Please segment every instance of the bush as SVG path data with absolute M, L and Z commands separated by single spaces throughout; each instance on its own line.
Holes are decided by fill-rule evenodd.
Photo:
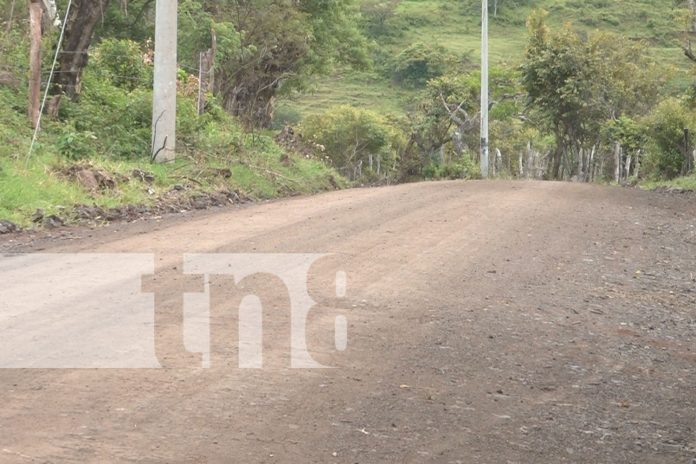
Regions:
M 680 175 L 684 156 L 684 128 L 689 128 L 693 135 L 696 119 L 693 112 L 680 100 L 672 98 L 661 102 L 647 119 L 646 124 L 649 138 L 648 151 L 641 168 L 646 177 L 653 179 L 670 179 Z
M 272 127 L 279 130 L 288 125 L 295 126 L 299 124 L 302 118 L 302 114 L 298 109 L 285 105 L 280 105 L 276 110 L 274 114 L 273 123 Z
M 479 174 L 479 169 L 478 164 L 473 161 L 469 155 L 465 154 L 458 159 L 442 164 L 436 162 L 432 162 L 424 167 L 422 172 L 425 179 L 437 180 L 444 179 L 467 179 L 478 178 Z
M 61 155 L 71 160 L 77 160 L 89 158 L 96 155 L 94 145 L 97 138 L 93 132 L 89 131 L 80 132 L 74 126 L 67 124 L 62 129 L 62 134 L 58 137 L 56 145 Z
M 151 132 L 152 90 L 139 88 L 132 91 L 114 85 L 111 79 L 103 77 L 90 65 L 85 73 L 83 83 L 84 88 L 79 103 L 66 101 L 61 112 L 67 123 L 74 127 L 76 133 L 93 133 L 96 138 L 93 142 L 95 152 L 102 155 L 124 158 L 131 158 L 145 156 L 149 153 Z
M 107 39 L 100 43 L 94 53 L 94 61 L 92 67 L 99 76 L 108 79 L 116 86 L 131 90 L 141 86 L 149 85 L 152 80 L 152 68 L 145 62 L 143 53 L 138 44 L 129 40 Z
M 406 86 L 415 87 L 423 87 L 430 80 L 444 74 L 450 66 L 454 64 L 457 59 L 443 47 L 438 45 L 427 45 L 419 42 L 410 46 L 398 54 L 393 60 L 390 65 L 392 77 L 395 81 Z
M 329 110 L 321 115 L 308 117 L 302 125 L 300 131 L 306 138 L 323 147 L 332 164 L 343 174 L 350 178 L 355 179 L 374 173 L 379 176 L 387 177 L 392 174 L 395 167 L 396 156 L 395 152 L 402 136 L 396 129 L 389 125 L 383 117 L 371 111 L 359 109 L 348 106 L 339 106 Z

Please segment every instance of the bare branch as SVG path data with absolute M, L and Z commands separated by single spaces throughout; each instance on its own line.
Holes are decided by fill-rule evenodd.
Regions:
M 694 62 L 696 62 L 696 55 L 692 49 L 691 43 L 692 42 L 688 40 L 687 45 L 683 45 L 681 46 L 685 56 L 689 59 Z

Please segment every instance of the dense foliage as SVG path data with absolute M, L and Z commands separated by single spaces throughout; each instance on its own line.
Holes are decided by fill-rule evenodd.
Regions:
M 388 179 L 396 170 L 397 156 L 399 148 L 403 143 L 399 136 L 399 131 L 393 127 L 381 116 L 371 111 L 358 109 L 348 106 L 338 106 L 321 115 L 307 118 L 301 128 L 303 134 L 328 154 L 328 158 L 343 174 L 352 179 Z

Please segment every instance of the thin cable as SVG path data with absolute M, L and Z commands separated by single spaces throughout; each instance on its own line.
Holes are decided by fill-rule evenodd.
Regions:
M 62 44 L 72 4 L 72 0 L 69 1 L 64 18 L 60 36 L 57 44 L 56 51 L 52 66 L 51 71 L 44 95 L 38 118 L 37 124 L 33 134 L 32 141 L 25 162 L 25 168 L 27 167 L 40 130 L 41 121 L 46 102 L 49 92 L 55 69 Z

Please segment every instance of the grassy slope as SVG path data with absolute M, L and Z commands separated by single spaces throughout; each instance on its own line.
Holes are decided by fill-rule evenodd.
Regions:
M 535 0 L 528 6 L 509 8 L 502 7 L 497 18 L 492 18 L 490 37 L 491 64 L 516 64 L 521 62 L 526 42 L 525 20 L 534 7 L 541 7 L 549 11 L 549 23 L 557 27 L 567 21 L 582 30 L 608 30 L 632 38 L 644 40 L 650 45 L 650 52 L 661 62 L 686 68 L 688 64 L 682 55 L 677 42 L 684 24 L 668 0 Z M 480 58 L 480 2 L 476 0 L 457 2 L 445 0 L 403 0 L 398 7 L 396 18 L 392 22 L 402 33 L 393 38 L 377 45 L 392 55 L 415 41 L 431 43 L 436 42 L 461 55 L 465 55 L 474 63 Z M 281 118 L 290 113 L 294 122 L 306 115 L 320 112 L 338 103 L 347 103 L 395 115 L 402 114 L 411 107 L 413 92 L 405 91 L 377 74 L 370 75 L 342 70 L 332 76 L 316 80 L 316 92 L 281 103 L 279 114 Z M 681 87 L 688 81 L 683 77 L 673 84 Z M 504 4 L 512 1 L 504 0 Z
M 191 164 L 189 160 L 167 165 L 152 165 L 143 161 L 130 160 L 118 161 L 102 158 L 88 160 L 90 165 L 113 175 L 130 178 L 119 183 L 117 188 L 96 193 L 87 190 L 60 173 L 60 169 L 68 164 L 57 156 L 44 155 L 34 160 L 26 168 L 22 161 L 0 159 L 0 219 L 10 220 L 23 226 L 29 226 L 32 213 L 41 207 L 47 214 L 64 216 L 77 204 L 95 205 L 104 208 L 112 208 L 127 204 L 142 205 L 153 205 L 159 197 L 179 185 L 189 185 L 188 195 L 219 191 L 236 191 L 244 197 L 260 199 L 303 193 L 313 193 L 334 188 L 330 177 L 340 184 L 340 177 L 318 162 L 293 157 L 293 166 L 288 167 L 275 156 L 260 156 L 256 154 L 253 163 L 236 163 L 230 166 L 232 174 L 230 180 L 219 177 L 201 175 L 202 171 L 210 165 Z M 155 179 L 152 185 L 147 185 L 129 176 L 134 169 L 140 169 L 153 174 Z
M 71 161 L 60 154 L 62 124 L 46 121 L 32 157 L 27 159 L 32 134 L 24 113 L 25 92 L 22 87 L 16 91 L 0 85 L 0 105 L 8 110 L 0 112 L 0 220 L 9 220 L 23 226 L 30 226 L 33 213 L 40 208 L 47 214 L 55 214 L 69 220 L 73 206 L 78 204 L 93 205 L 108 209 L 128 204 L 151 205 L 176 186 L 186 186 L 183 196 L 220 191 L 235 191 L 243 197 L 262 199 L 301 193 L 312 193 L 346 185 L 345 181 L 332 169 L 318 161 L 287 152 L 274 142 L 270 136 L 245 134 L 231 121 L 219 123 L 218 129 L 223 136 L 236 135 L 235 144 L 215 143 L 215 153 L 208 152 L 203 146 L 173 164 L 152 164 L 144 155 L 125 158 L 101 155 L 80 161 Z M 89 191 L 63 174 L 65 168 L 76 163 L 103 170 L 119 181 L 116 188 L 95 192 Z M 154 180 L 150 186 L 134 178 L 131 173 L 135 168 L 153 174 Z M 211 173 L 214 168 L 230 169 L 232 176 L 228 179 Z
M 318 192 L 335 188 L 334 182 L 345 185 L 337 174 L 319 162 L 291 156 L 291 165 L 281 162 L 280 157 L 272 151 L 254 153 L 252 162 L 237 161 L 227 165 L 233 176 L 229 179 L 203 174 L 205 170 L 215 165 L 209 163 L 201 164 L 185 160 L 165 165 L 153 165 L 146 161 L 99 158 L 89 160 L 89 165 L 122 179 L 115 189 L 91 192 L 61 173 L 61 169 L 71 164 L 53 154 L 43 154 L 32 160 L 27 167 L 22 159 L 0 159 L 0 219 L 5 219 L 24 226 L 30 225 L 30 217 L 39 207 L 47 214 L 55 214 L 69 219 L 72 206 L 79 204 L 94 205 L 107 209 L 129 204 L 150 206 L 175 186 L 184 185 L 191 189 L 183 195 L 196 195 L 207 192 L 226 191 L 237 191 L 243 198 L 264 199 L 287 195 Z M 155 179 L 149 186 L 130 175 L 135 168 L 152 174 Z
M 649 181 L 641 183 L 641 187 L 645 189 L 652 190 L 664 188 L 670 189 L 685 190 L 696 191 L 696 174 L 685 177 L 681 177 L 671 180 L 653 181 Z

